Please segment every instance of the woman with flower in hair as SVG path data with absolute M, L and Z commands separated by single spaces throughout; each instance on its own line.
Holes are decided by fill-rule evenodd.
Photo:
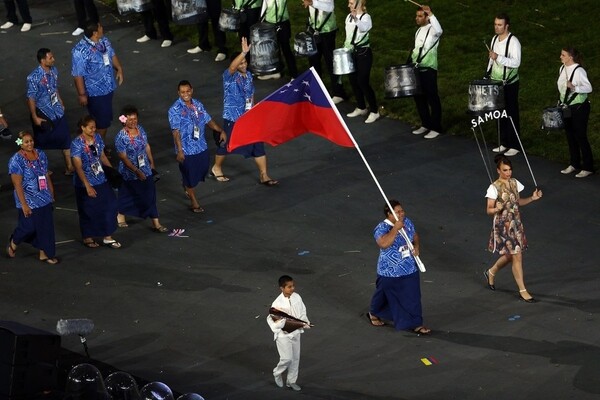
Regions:
M 8 164 L 9 172 L 14 188 L 14 197 L 18 214 L 18 224 L 10 237 L 6 251 L 9 258 L 15 258 L 17 246 L 23 242 L 29 243 L 39 250 L 39 260 L 51 264 L 56 264 L 60 261 L 55 256 L 55 236 L 53 216 L 54 188 L 48 170 L 48 160 L 43 150 L 35 149 L 33 134 L 29 132 L 20 132 L 16 143 L 20 146 L 20 150 L 12 156 Z
M 136 107 L 129 105 L 124 107 L 119 118 L 124 127 L 118 133 L 115 140 L 115 146 L 120 160 L 118 169 L 123 177 L 123 183 L 119 190 L 118 197 L 118 227 L 127 227 L 126 215 L 145 219 L 150 218 L 152 222 L 152 231 L 159 233 L 164 233 L 170 230 L 159 223 L 159 216 L 156 204 L 156 192 L 154 180 L 156 174 L 153 157 L 146 133 L 142 126 L 138 124 L 138 111 Z

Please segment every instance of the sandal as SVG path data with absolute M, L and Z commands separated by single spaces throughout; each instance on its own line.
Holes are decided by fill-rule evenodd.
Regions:
M 271 179 L 268 180 L 259 182 L 263 185 L 268 186 L 270 187 L 279 185 L 279 181 Z
M 84 246 L 88 247 L 89 248 L 96 248 L 100 246 L 99 244 L 92 239 L 88 240 L 85 240 L 82 242 Z
M 212 170 L 211 169 L 209 176 L 213 178 L 217 181 L 220 182 L 227 182 L 230 180 L 227 176 L 220 174 L 222 175 L 216 175 L 214 171 Z
M 429 335 L 431 332 L 432 331 L 428 328 L 424 326 L 419 326 L 410 331 L 413 333 L 420 336 L 421 335 Z
M 130 225 L 126 224 L 128 223 L 124 221 L 122 222 L 118 222 L 118 227 L 121 228 L 126 228 Z
M 103 239 L 103 244 L 113 249 L 117 249 L 121 247 L 121 244 L 115 240 L 113 239 Z
M 162 226 L 157 227 L 153 227 L 152 230 L 157 233 L 165 233 L 169 231 L 170 230 L 166 227 L 161 225 Z
M 205 210 L 200 206 L 196 206 L 198 207 L 191 207 L 190 210 L 194 213 L 203 213 Z
M 54 257 L 55 258 L 51 258 L 39 259 L 39 261 L 52 265 L 58 264 L 60 262 L 58 258 Z
M 370 324 L 377 327 L 384 326 L 385 324 L 382 320 L 375 316 L 373 316 L 369 311 L 366 315 L 369 320 Z
M 13 243 L 12 239 L 12 235 L 9 239 L 9 243 L 6 249 L 7 256 L 10 258 L 14 258 L 16 255 L 17 246 Z

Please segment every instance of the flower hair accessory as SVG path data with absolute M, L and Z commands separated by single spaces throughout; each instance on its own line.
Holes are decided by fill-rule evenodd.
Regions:
M 123 124 L 125 124 L 127 121 L 127 117 L 124 115 L 120 115 L 119 117 L 119 121 Z
M 24 143 L 23 142 L 22 138 L 17 138 L 15 141 L 15 143 L 19 146 L 20 146 Z

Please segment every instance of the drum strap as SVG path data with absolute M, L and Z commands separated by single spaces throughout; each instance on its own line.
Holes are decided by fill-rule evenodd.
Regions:
M 360 47 L 359 44 L 364 47 L 365 46 L 369 44 L 369 42 L 368 35 L 363 36 L 363 38 L 357 43 L 355 43 L 356 38 L 358 31 L 358 27 L 356 24 L 355 26 L 350 44 L 354 47 Z M 364 13 L 360 16 L 359 20 L 362 20 L 362 17 L 366 14 Z M 361 41 L 364 39 L 368 39 L 364 42 Z M 350 14 L 348 19 L 352 18 Z
M 275 10 L 275 24 L 280 24 L 278 23 L 282 22 L 284 11 L 285 13 L 285 9 L 287 6 L 287 0 L 284 0 L 281 15 L 279 15 L 278 4 L 278 0 L 274 0 Z M 267 12 L 267 8 L 265 8 L 265 10 L 261 16 L 259 21 L 264 21 Z M 267 1 L 269 0 L 265 0 L 263 1 Z
M 571 93 L 571 97 L 567 98 L 570 93 L 571 89 L 567 87 L 562 103 L 568 105 L 577 97 L 578 93 L 575 92 Z M 582 66 L 578 65 L 572 72 L 572 73 L 569 79 L 569 82 L 573 83 L 572 82 L 576 70 Z M 564 65 L 560 68 L 559 74 L 565 69 Z
M 503 81 L 506 84 L 512 83 L 516 77 L 516 76 L 512 77 L 507 82 L 507 68 L 508 67 L 504 66 L 503 71 Z M 513 35 L 512 33 L 509 33 L 506 44 L 504 57 L 508 57 L 510 41 Z M 494 46 L 499 35 L 495 35 L 492 41 L 492 45 L 491 47 L 493 51 L 494 47 Z M 491 74 L 493 63 L 492 64 L 487 72 L 487 73 L 488 78 Z
M 243 2 L 240 8 L 240 10 L 244 10 L 247 9 L 252 8 L 252 6 L 258 1 L 256 0 L 250 0 L 246 2 Z M 235 5 L 234 3 L 234 7 L 235 9 Z
M 319 32 L 323 28 L 330 18 L 332 14 L 333 13 L 327 13 L 326 17 L 325 18 L 319 27 L 317 27 L 317 26 L 319 11 L 318 9 L 315 9 L 314 19 L 315 23 L 315 26 L 313 27 L 314 31 Z M 309 27 L 310 25 L 310 13 L 309 15 Z
M 418 65 L 432 49 L 436 47 L 436 46 L 439 42 L 439 36 L 438 38 L 433 44 L 424 54 L 422 53 L 428 36 L 431 29 L 431 25 L 427 31 L 425 37 L 423 41 L 423 45 L 419 48 L 419 53 L 415 62 Z M 415 37 L 417 36 L 421 28 L 416 32 Z

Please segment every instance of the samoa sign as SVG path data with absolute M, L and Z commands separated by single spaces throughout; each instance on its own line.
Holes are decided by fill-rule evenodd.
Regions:
M 480 115 L 475 118 L 471 119 L 471 124 L 473 129 L 483 123 L 487 122 L 491 120 L 497 120 L 501 118 L 508 118 L 508 116 L 506 111 L 505 109 L 503 110 L 496 110 L 488 112 L 484 114 Z

